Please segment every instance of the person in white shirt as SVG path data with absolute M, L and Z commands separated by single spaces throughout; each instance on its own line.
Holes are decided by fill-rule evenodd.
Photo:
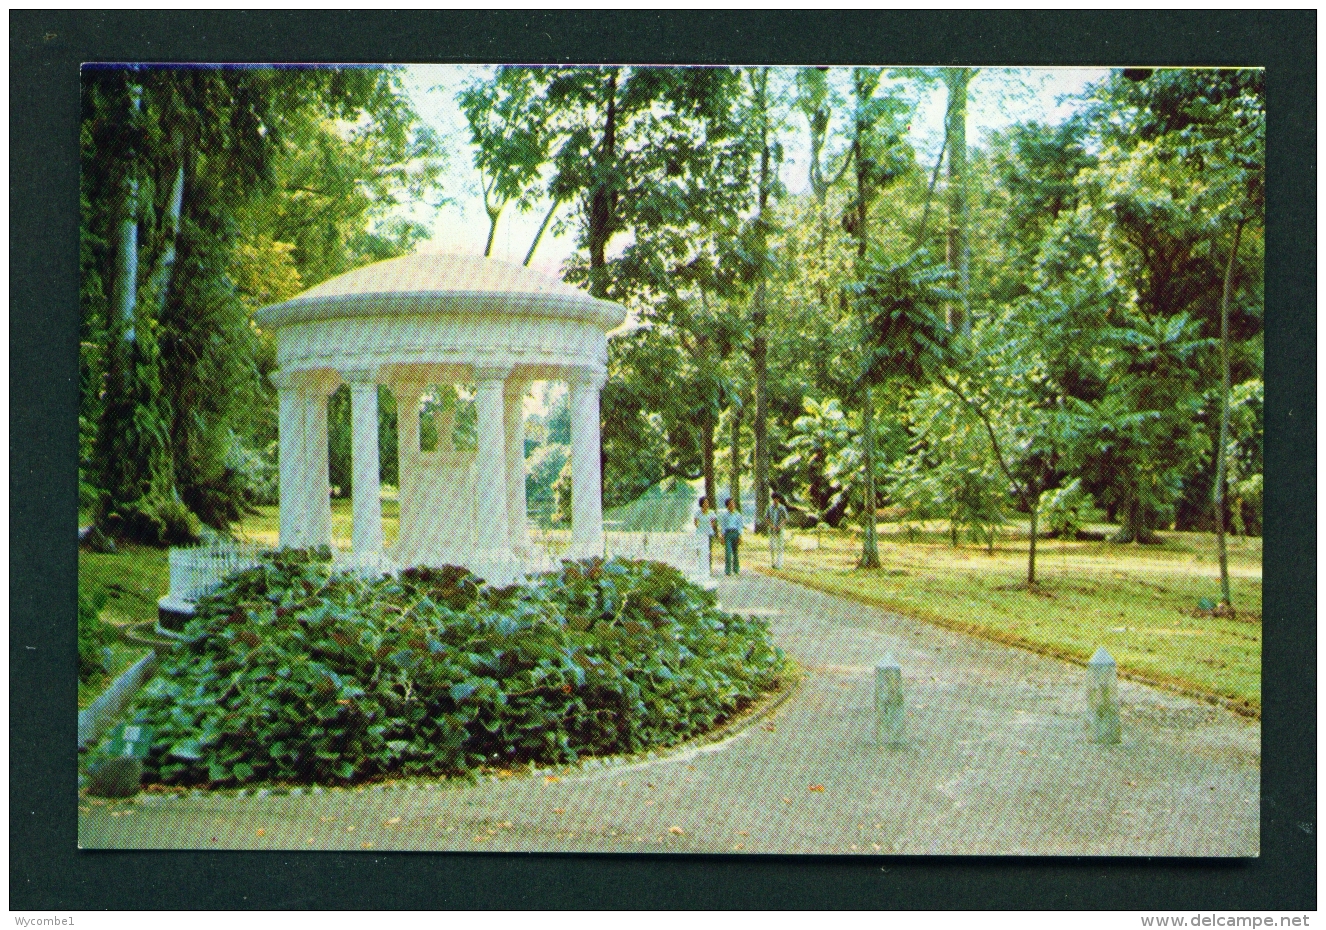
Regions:
M 723 534 L 725 558 L 725 575 L 739 575 L 739 556 L 738 552 L 741 534 L 744 525 L 742 517 L 736 506 L 736 501 L 729 497 L 726 502 L 726 511 L 719 516 L 719 526 Z
M 695 531 L 695 542 L 701 574 L 707 576 L 712 574 L 712 551 L 711 540 L 717 532 L 717 521 L 712 507 L 707 497 L 701 496 L 698 502 L 698 509 L 694 517 Z

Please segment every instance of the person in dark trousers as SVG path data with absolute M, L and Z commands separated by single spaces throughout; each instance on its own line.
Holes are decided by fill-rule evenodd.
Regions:
M 739 546 L 743 525 L 743 519 L 732 498 L 728 498 L 726 502 L 726 511 L 719 517 L 719 524 L 723 534 L 725 561 L 725 575 L 739 575 Z

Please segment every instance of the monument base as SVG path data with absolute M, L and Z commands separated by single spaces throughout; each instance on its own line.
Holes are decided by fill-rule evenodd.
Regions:
M 194 603 L 168 594 L 158 600 L 158 614 L 157 627 L 158 631 L 168 634 L 179 634 L 188 622 L 193 619 L 195 612 Z

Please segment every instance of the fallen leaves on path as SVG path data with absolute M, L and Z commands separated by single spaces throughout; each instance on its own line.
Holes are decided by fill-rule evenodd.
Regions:
M 825 786 L 820 784 L 810 784 L 808 790 L 812 792 L 818 792 L 823 793 L 825 790 Z
M 546 775 L 543 780 L 545 785 L 546 785 L 558 782 L 561 780 L 559 777 L 552 775 Z
M 672 834 L 680 836 L 685 834 L 684 833 L 683 829 L 678 826 L 670 826 L 668 832 Z
M 402 818 L 400 816 L 396 816 L 384 821 L 384 826 L 391 826 L 400 823 Z

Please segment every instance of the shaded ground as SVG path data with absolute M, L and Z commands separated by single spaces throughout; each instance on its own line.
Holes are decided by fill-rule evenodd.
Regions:
M 1251 716 L 1259 715 L 1261 696 L 1261 539 L 1240 538 L 1231 546 L 1232 590 L 1237 616 L 1220 616 L 1201 606 L 1220 597 L 1217 580 L 1202 573 L 1217 571 L 1209 539 L 1198 534 L 1166 533 L 1162 544 L 1151 546 L 1121 545 L 1105 542 L 1047 542 L 1039 549 L 1035 595 L 1026 588 L 1026 540 L 1004 540 L 992 556 L 977 547 L 952 548 L 942 536 L 929 535 L 908 543 L 895 532 L 880 534 L 880 571 L 857 571 L 861 540 L 845 533 L 795 534 L 787 547 L 785 577 L 821 591 L 977 635 L 1083 661 L 1102 644 L 1136 680 L 1170 684 L 1182 692 L 1216 696 Z M 757 567 L 767 566 L 767 551 L 757 543 L 749 547 Z
M 258 797 L 211 794 L 109 803 L 80 799 L 80 847 L 512 850 L 1257 856 L 1260 725 L 1220 709 L 1123 681 L 1124 741 L 1119 747 L 1097 747 L 1084 742 L 1082 668 L 902 618 L 777 580 L 750 574 L 720 581 L 720 596 L 726 608 L 768 616 L 778 641 L 808 673 L 799 690 L 774 713 L 724 741 L 661 758 L 491 780 Z M 890 651 L 903 667 L 908 703 L 908 741 L 902 749 L 884 750 L 871 745 L 873 665 Z

